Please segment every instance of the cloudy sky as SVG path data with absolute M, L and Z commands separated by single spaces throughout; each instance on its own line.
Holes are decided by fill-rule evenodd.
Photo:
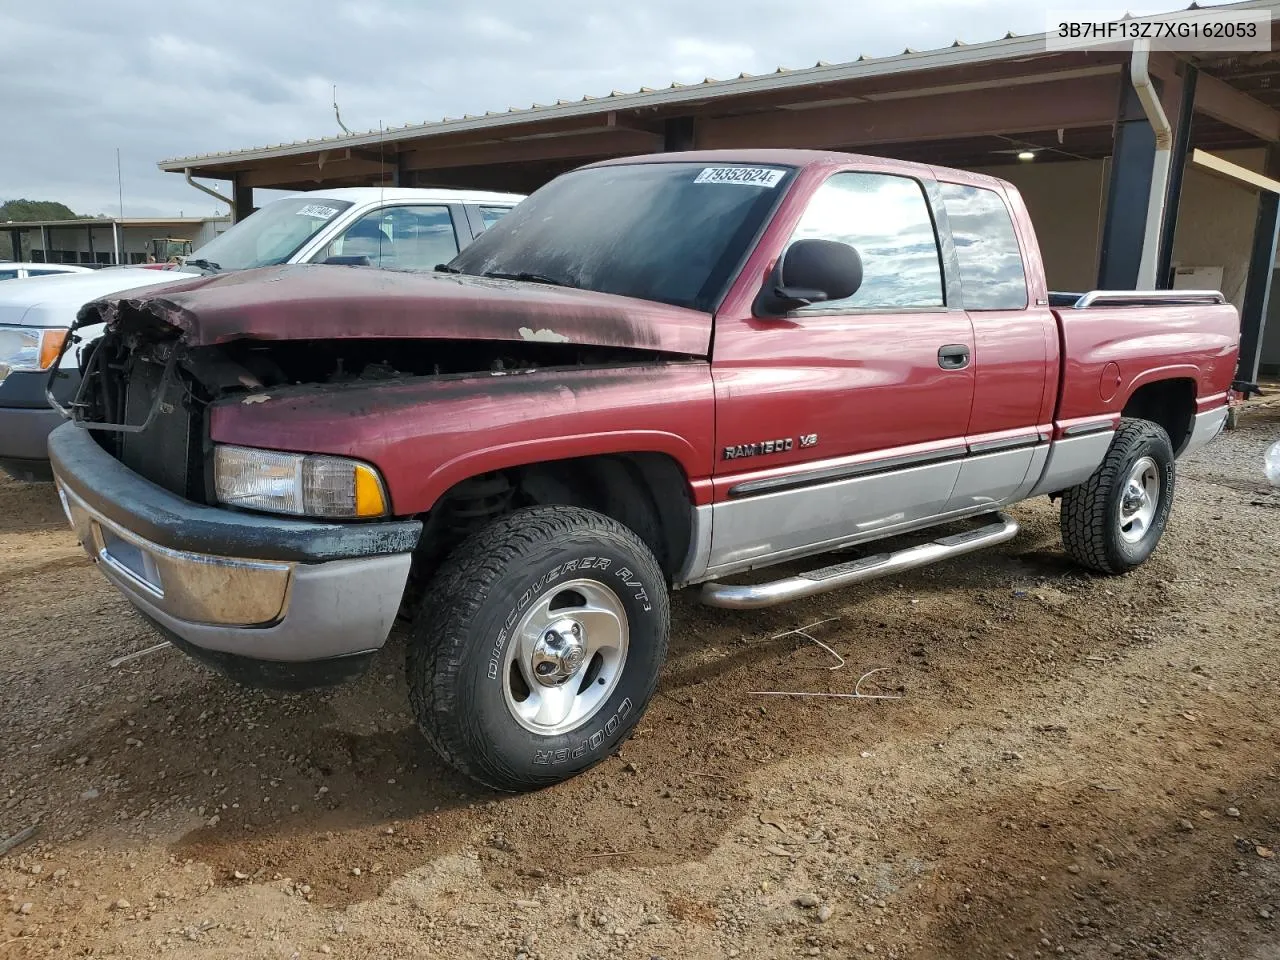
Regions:
M 117 213 L 116 148 L 121 151 L 125 215 L 210 215 L 217 203 L 154 165 L 162 159 L 340 133 L 331 106 L 335 83 L 344 122 L 354 131 L 367 129 L 623 90 L 794 67 L 947 45 L 957 37 L 971 43 L 1044 30 L 1049 10 L 1071 9 L 1141 14 L 1184 7 L 1182 0 L 1037 4 L 1018 0 L 649 0 L 626 4 L 597 0 L 489 0 L 485 3 L 432 0 L 238 0 L 178 5 L 130 0 L 0 0 L 0 198 L 56 199 L 85 214 Z

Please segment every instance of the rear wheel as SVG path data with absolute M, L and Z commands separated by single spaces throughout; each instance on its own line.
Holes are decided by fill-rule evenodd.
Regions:
M 1096 571 L 1113 574 L 1125 573 L 1144 562 L 1154 551 L 1164 531 L 1172 505 L 1175 475 L 1174 456 L 1168 435 L 1163 428 L 1146 420 L 1123 419 L 1102 464 L 1087 481 L 1063 493 L 1060 525 L 1065 551 L 1078 563 Z
M 655 558 L 634 533 L 607 517 L 578 507 L 534 507 L 505 515 L 460 545 L 442 566 L 424 594 L 409 647 L 407 665 L 410 699 L 420 729 L 441 755 L 462 772 L 496 789 L 523 790 L 548 785 L 575 775 L 615 752 L 635 727 L 653 693 L 667 647 L 669 613 L 665 581 Z

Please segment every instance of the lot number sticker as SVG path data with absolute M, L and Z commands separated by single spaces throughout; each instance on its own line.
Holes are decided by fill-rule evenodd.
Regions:
M 296 215 L 306 216 L 326 220 L 331 218 L 339 212 L 339 209 L 319 204 L 309 204 L 298 210 Z
M 778 169 L 732 166 L 730 167 L 710 167 L 702 169 L 695 179 L 694 183 L 725 183 L 767 187 L 774 188 L 783 177 L 785 171 Z

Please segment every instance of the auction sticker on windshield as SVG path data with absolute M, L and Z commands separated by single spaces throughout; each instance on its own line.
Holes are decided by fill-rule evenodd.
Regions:
M 771 188 L 775 187 L 785 175 L 785 171 L 780 169 L 737 166 L 728 167 L 710 167 L 702 169 L 695 179 L 694 183 L 727 183 L 760 186 Z
M 338 208 L 331 207 L 319 204 L 308 204 L 297 211 L 297 215 L 306 216 L 326 220 L 331 218 L 339 212 Z

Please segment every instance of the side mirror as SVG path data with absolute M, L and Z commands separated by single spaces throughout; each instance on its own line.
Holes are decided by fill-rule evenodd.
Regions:
M 327 257 L 322 263 L 328 265 L 372 266 L 372 262 L 367 255 L 337 255 Z
M 792 244 L 778 263 L 758 302 L 763 313 L 778 314 L 815 303 L 840 300 L 850 297 L 860 288 L 863 277 L 862 261 L 856 249 L 845 243 L 820 239 L 801 239 Z

